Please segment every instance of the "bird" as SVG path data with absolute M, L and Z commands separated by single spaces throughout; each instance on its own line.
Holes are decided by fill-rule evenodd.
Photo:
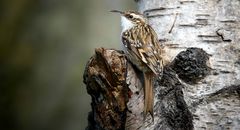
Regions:
M 118 13 L 121 15 L 121 27 L 122 25 L 121 39 L 123 47 L 124 52 L 128 60 L 134 65 L 141 71 L 143 72 L 144 80 L 144 109 L 143 113 L 144 115 L 144 120 L 149 112 L 151 116 L 153 121 L 154 121 L 154 113 L 153 109 L 154 105 L 154 100 L 153 79 L 156 78 L 160 80 L 161 80 L 163 73 L 163 55 L 162 57 L 163 48 L 158 39 L 158 37 L 156 33 L 152 27 L 148 24 L 148 21 L 146 17 L 142 14 L 136 11 L 127 11 L 111 10 L 111 12 Z

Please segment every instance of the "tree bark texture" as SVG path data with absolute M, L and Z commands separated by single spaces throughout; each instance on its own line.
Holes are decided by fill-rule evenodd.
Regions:
M 89 114 L 89 124 L 86 129 L 92 130 L 101 129 L 111 130 L 118 129 L 126 129 L 133 130 L 137 129 L 144 130 L 151 130 L 155 129 L 168 130 L 189 130 L 193 129 L 200 130 L 212 129 L 216 130 L 221 129 L 230 129 L 236 130 L 240 129 L 240 47 L 239 43 L 240 29 L 240 0 L 234 0 L 230 1 L 224 0 L 157 0 L 139 0 L 138 3 L 140 12 L 144 13 L 149 19 L 149 23 L 157 32 L 161 42 L 165 45 L 166 58 L 171 62 L 164 67 L 164 74 L 160 81 L 154 80 L 154 92 L 155 96 L 154 109 L 154 123 L 149 115 L 144 121 L 143 118 L 143 101 L 144 97 L 143 93 L 143 77 L 141 72 L 127 60 L 122 52 L 111 49 L 106 49 L 102 48 L 96 49 L 96 53 L 90 60 L 86 66 L 84 77 L 84 81 L 87 86 L 87 89 L 92 98 L 92 110 Z

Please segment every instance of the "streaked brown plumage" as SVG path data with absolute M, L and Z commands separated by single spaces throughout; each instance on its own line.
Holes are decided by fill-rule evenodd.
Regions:
M 162 75 L 163 66 L 162 53 L 162 48 L 158 40 L 157 35 L 153 29 L 149 24 L 148 26 L 147 20 L 143 15 L 137 12 L 133 11 L 127 11 L 123 12 L 115 10 L 111 12 L 117 12 L 121 14 L 122 16 L 122 23 L 123 29 L 121 37 L 122 42 L 124 46 L 124 50 L 128 59 L 142 71 L 144 75 L 144 94 L 145 98 L 144 105 L 144 117 L 146 116 L 149 111 L 151 115 L 153 119 L 154 92 L 153 94 L 153 80 L 154 76 L 160 79 Z

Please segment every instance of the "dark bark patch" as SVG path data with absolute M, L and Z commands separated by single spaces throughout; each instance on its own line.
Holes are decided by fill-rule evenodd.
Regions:
M 224 98 L 232 96 L 238 96 L 240 100 L 240 85 L 233 85 L 231 86 L 225 87 L 215 92 L 208 95 L 209 99 L 208 100 L 216 99 L 215 100 L 218 98 L 219 100 L 221 97 Z
M 158 98 L 160 98 L 159 102 L 156 104 L 160 104 L 160 114 L 164 117 L 164 121 L 163 126 L 165 124 L 167 125 L 162 128 L 170 128 L 176 130 L 192 130 L 193 128 L 193 117 L 190 111 L 189 110 L 184 98 L 182 90 L 183 85 L 180 83 L 176 76 L 176 74 L 172 69 L 167 66 L 168 67 L 165 67 L 163 76 L 162 81 L 158 82 L 160 87 Z
M 185 51 L 183 51 L 179 53 L 171 64 L 172 67 L 174 71 L 178 74 L 179 78 L 186 82 L 186 83 L 193 84 L 197 83 L 199 81 L 205 77 L 210 73 L 210 68 L 207 64 L 209 59 L 209 54 L 206 53 L 203 49 L 197 48 L 189 48 Z
M 228 86 L 224 87 L 221 89 L 213 93 L 211 93 L 202 97 L 197 100 L 198 101 L 193 102 L 191 106 L 196 108 L 196 107 L 204 102 L 205 103 L 210 103 L 215 102 L 219 100 L 221 100 L 225 98 L 233 97 L 237 97 L 238 100 L 240 100 L 240 85 L 230 85 L 232 86 Z

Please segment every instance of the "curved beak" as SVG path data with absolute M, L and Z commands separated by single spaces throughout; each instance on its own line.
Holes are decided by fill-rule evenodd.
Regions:
M 117 10 L 111 10 L 110 12 L 123 14 L 124 12 Z

